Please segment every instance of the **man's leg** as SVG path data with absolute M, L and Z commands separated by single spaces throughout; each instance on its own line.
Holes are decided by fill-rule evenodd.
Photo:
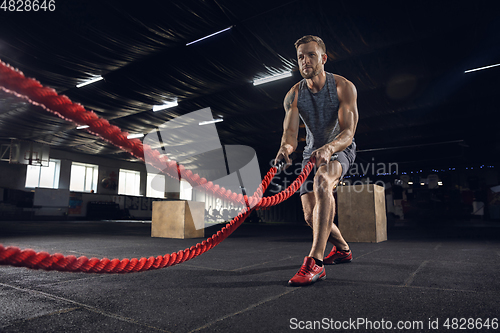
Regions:
M 314 246 L 314 240 L 316 236 L 314 229 L 314 225 L 320 225 L 322 221 L 328 222 L 331 227 L 328 236 L 328 242 L 336 246 L 340 250 L 348 251 L 349 247 L 339 230 L 333 221 L 335 217 L 335 200 L 333 196 L 333 191 L 334 187 L 332 187 L 331 191 L 329 191 L 330 196 L 322 196 L 323 201 L 327 200 L 325 205 L 316 208 L 316 191 L 303 194 L 301 197 L 302 203 L 302 207 L 304 211 L 304 217 L 307 223 L 313 230 L 313 246 L 309 255 L 313 257 L 312 252 L 317 249 L 318 242 Z M 325 217 L 326 219 L 319 217 L 323 211 L 320 207 L 330 211 Z M 317 259 L 323 259 L 323 255 L 320 257 L 314 257 Z M 337 177 L 336 183 L 334 180 L 335 185 L 339 182 Z M 325 229 L 327 226 L 325 222 Z M 339 164 L 338 167 L 342 167 Z
M 333 194 L 334 189 L 337 185 L 342 174 L 342 165 L 337 161 L 332 161 L 325 165 L 320 167 L 317 172 L 314 179 L 314 185 L 313 190 L 315 202 L 312 218 L 313 238 L 313 242 L 309 256 L 321 260 L 323 259 L 327 242 L 330 238 L 336 246 L 342 250 L 347 250 L 349 247 L 341 235 L 340 231 L 334 223 L 335 206 L 335 202 Z
M 310 192 L 302 195 L 301 198 L 305 220 L 308 225 L 313 229 L 313 213 L 316 201 L 314 192 Z M 334 245 L 337 249 L 346 251 L 350 248 L 342 236 L 340 231 L 333 221 L 331 229 L 328 239 L 328 242 Z M 332 211 L 335 212 L 335 200 L 332 206 Z
M 309 255 L 305 257 L 304 262 L 301 268 L 289 282 L 289 285 L 298 286 L 307 285 L 325 278 L 326 274 L 323 265 L 315 260 L 323 260 L 326 243 L 330 238 L 342 248 L 348 247 L 340 232 L 333 222 L 335 209 L 335 203 L 333 195 L 333 190 L 340 178 L 342 173 L 342 167 L 338 161 L 333 161 L 328 164 L 319 168 L 314 178 L 314 189 L 312 194 L 303 194 L 301 199 L 305 208 L 306 219 L 311 226 L 311 211 L 312 214 L 313 243 Z

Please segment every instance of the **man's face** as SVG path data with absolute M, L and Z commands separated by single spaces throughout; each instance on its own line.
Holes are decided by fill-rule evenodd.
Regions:
M 321 49 L 316 42 L 313 41 L 308 43 L 299 45 L 297 49 L 297 54 L 299 67 L 301 75 L 306 79 L 312 78 L 320 73 L 324 70 L 323 66 L 326 60 L 326 55 L 323 54 Z

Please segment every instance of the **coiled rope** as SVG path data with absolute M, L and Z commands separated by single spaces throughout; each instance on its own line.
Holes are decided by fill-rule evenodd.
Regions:
M 128 134 L 91 111 L 86 110 L 81 104 L 74 103 L 66 96 L 57 94 L 54 89 L 42 86 L 39 82 L 34 79 L 25 77 L 23 73 L 0 60 L 0 89 L 24 99 L 63 119 L 74 122 L 78 125 L 88 125 L 88 132 L 96 135 L 136 157 L 144 161 L 144 155 L 148 156 L 147 160 L 152 166 L 174 178 L 181 177 L 186 180 L 193 186 L 198 186 L 217 196 L 246 206 L 232 221 L 211 237 L 189 248 L 162 256 L 145 258 L 119 259 L 76 257 L 71 255 L 65 256 L 59 253 L 51 254 L 44 252 L 37 252 L 31 249 L 22 250 L 13 246 L 5 247 L 0 243 L 0 265 L 9 265 L 36 269 L 78 272 L 101 273 L 117 273 L 138 272 L 172 266 L 184 262 L 200 255 L 216 246 L 236 230 L 250 214 L 253 209 L 274 206 L 284 201 L 297 191 L 312 170 L 314 161 L 309 161 L 295 181 L 284 191 L 269 197 L 261 197 L 278 171 L 276 167 L 270 169 L 259 187 L 251 197 L 234 193 L 203 178 L 173 161 L 136 139 L 127 139 Z

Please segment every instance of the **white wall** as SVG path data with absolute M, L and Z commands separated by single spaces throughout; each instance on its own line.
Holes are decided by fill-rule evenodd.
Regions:
M 105 188 L 101 183 L 104 178 L 109 177 L 111 173 L 115 173 L 118 185 L 119 169 L 125 169 L 137 171 L 141 173 L 140 197 L 135 198 L 128 196 L 130 200 L 141 203 L 140 206 L 149 202 L 149 199 L 142 199 L 146 196 L 147 176 L 147 170 L 144 162 L 129 162 L 89 155 L 50 149 L 50 158 L 61 160 L 61 164 L 59 184 L 59 189 L 64 190 L 69 190 L 71 167 L 72 162 L 78 162 L 88 164 L 94 164 L 99 166 L 97 193 L 93 194 L 87 193 L 82 193 L 83 205 L 82 213 L 75 216 L 85 216 L 86 210 L 86 204 L 90 201 L 112 201 L 120 203 L 121 208 L 123 208 L 126 196 L 119 196 L 117 187 L 114 189 Z M 11 164 L 5 161 L 0 161 L 0 188 L 28 191 L 34 190 L 25 188 L 27 166 L 19 164 Z M 179 193 L 179 181 L 167 176 L 166 179 L 165 191 L 169 194 L 169 197 L 175 198 L 175 193 Z M 129 212 L 135 217 L 147 218 L 151 216 L 151 211 L 140 208 Z
M 101 186 L 101 181 L 114 171 L 118 178 L 119 169 L 127 169 L 141 172 L 141 183 L 140 192 L 141 196 L 146 196 L 146 190 L 147 170 L 144 162 L 130 162 L 111 159 L 90 155 L 73 153 L 51 149 L 49 158 L 61 160 L 61 164 L 59 184 L 59 189 L 69 189 L 71 166 L 72 162 L 77 162 L 89 164 L 94 164 L 99 166 L 99 183 L 97 193 L 113 195 L 118 193 L 118 189 L 112 190 L 107 189 Z M 25 186 L 27 165 L 11 164 L 5 161 L 0 161 L 0 188 L 7 188 L 21 190 L 26 190 Z M 166 192 L 178 192 L 179 188 L 178 181 L 169 178 L 166 182 Z
M 120 204 L 120 208 L 124 208 L 126 199 L 135 203 L 139 203 L 139 209 L 135 210 L 130 210 L 130 214 L 135 217 L 144 218 L 151 218 L 151 210 L 145 210 L 142 206 L 147 205 L 149 201 L 145 199 L 147 182 L 147 171 L 144 162 L 131 162 L 123 161 L 96 156 L 62 151 L 51 149 L 49 158 L 61 160 L 61 164 L 59 184 L 59 189 L 68 191 L 70 183 L 71 162 L 78 162 L 88 164 L 94 164 L 99 166 L 97 193 L 82 193 L 82 209 L 80 214 L 70 214 L 74 217 L 82 217 L 86 215 L 86 210 L 88 202 L 92 201 L 111 202 L 116 202 Z M 118 188 L 112 190 L 106 188 L 102 185 L 101 181 L 114 173 L 118 182 L 119 169 L 125 169 L 137 171 L 141 173 L 140 197 L 124 196 L 118 195 Z M 10 164 L 4 161 L 0 161 L 0 189 L 4 188 L 28 191 L 32 191 L 34 189 L 26 189 L 25 184 L 27 165 Z M 229 208 L 232 206 L 229 201 L 223 200 L 218 200 L 212 195 L 197 191 L 193 191 L 192 200 L 206 202 L 206 209 L 215 209 Z M 179 181 L 168 176 L 165 176 L 165 186 L 166 198 L 171 199 L 179 199 L 180 186 Z

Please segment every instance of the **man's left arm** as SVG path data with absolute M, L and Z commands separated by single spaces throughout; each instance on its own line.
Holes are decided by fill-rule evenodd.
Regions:
M 358 122 L 357 95 L 357 90 L 353 83 L 342 77 L 336 75 L 337 90 L 339 101 L 338 120 L 339 122 L 340 132 L 334 140 L 312 153 L 316 158 L 316 165 L 327 164 L 332 155 L 345 149 L 352 143 Z
M 352 143 L 358 122 L 357 95 L 357 90 L 353 83 L 344 78 L 339 77 L 338 82 L 337 89 L 339 101 L 340 102 L 339 107 L 338 116 L 340 131 L 339 135 L 330 144 L 332 151 L 332 155 L 345 149 Z

